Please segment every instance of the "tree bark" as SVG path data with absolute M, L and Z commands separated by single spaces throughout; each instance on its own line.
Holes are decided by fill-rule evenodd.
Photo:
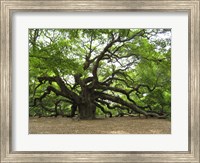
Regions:
M 86 103 L 82 103 L 79 105 L 79 109 L 80 119 L 95 119 L 96 105 L 94 103 L 88 102 L 84 102 Z
M 83 89 L 81 95 L 81 102 L 78 107 L 79 109 L 80 119 L 95 119 L 96 107 L 95 103 L 94 102 L 93 94 L 93 90 L 89 89 L 86 87 L 84 88 Z
M 77 109 L 77 106 L 74 102 L 71 107 L 71 117 L 74 117 Z

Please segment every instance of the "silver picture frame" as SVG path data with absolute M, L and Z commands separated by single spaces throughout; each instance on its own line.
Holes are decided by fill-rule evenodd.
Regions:
M 200 161 L 199 155 L 200 151 L 200 141 L 199 143 L 200 135 L 200 121 L 199 117 L 200 99 L 200 79 L 199 81 L 200 73 L 200 65 L 199 42 L 200 44 L 199 25 L 200 21 L 199 17 L 200 5 L 199 7 L 200 0 L 153 0 L 155 1 L 147 0 L 106 0 L 78 0 L 74 1 L 64 0 L 51 1 L 45 0 L 37 1 L 39 0 L 0 0 L 1 4 L 1 15 L 0 19 L 1 23 L 1 32 L 0 37 L 1 41 L 0 48 L 0 106 L 1 110 L 0 118 L 1 128 L 0 126 L 1 156 L 1 162 L 50 162 L 138 162 L 186 162 L 191 163 Z M 189 86 L 188 95 L 189 113 L 188 117 L 189 121 L 188 126 L 189 130 L 188 137 L 189 137 L 188 142 L 189 148 L 187 152 L 177 151 L 173 152 L 151 151 L 143 152 L 145 151 L 131 151 L 127 152 L 113 151 L 108 152 L 104 151 L 75 152 L 73 151 L 68 152 L 58 151 L 22 151 L 12 151 L 12 123 L 12 84 L 13 81 L 12 76 L 12 45 L 11 47 L 12 39 L 12 34 L 11 30 L 13 13 L 17 11 L 20 12 L 26 11 L 33 12 L 37 11 L 42 12 L 48 12 L 52 11 L 57 12 L 73 11 L 90 12 L 103 11 L 116 12 L 122 12 L 126 11 L 133 12 L 137 11 L 160 12 L 175 12 L 184 11 L 188 13 L 189 17 L 188 25 L 189 29 L 188 49 L 189 59 L 188 76 Z

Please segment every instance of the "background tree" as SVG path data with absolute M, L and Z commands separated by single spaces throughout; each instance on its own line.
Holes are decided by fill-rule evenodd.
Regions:
M 168 29 L 29 29 L 29 36 L 29 98 L 30 116 L 36 115 L 43 116 L 55 116 L 60 115 L 74 117 L 77 111 L 82 119 L 94 119 L 97 114 L 105 114 L 109 116 L 117 116 L 141 114 L 147 117 L 152 116 L 160 118 L 164 118 L 170 116 L 171 96 L 171 31 Z

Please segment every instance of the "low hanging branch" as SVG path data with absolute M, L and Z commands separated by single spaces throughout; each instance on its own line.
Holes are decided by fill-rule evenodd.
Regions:
M 102 106 L 96 102 L 95 104 L 105 115 L 109 114 L 109 117 L 112 117 L 112 113 L 110 111 L 106 111 L 103 106 Z
M 103 100 L 108 100 L 122 105 L 127 107 L 131 109 L 137 113 L 143 114 L 143 115 L 147 117 L 152 116 L 160 118 L 163 118 L 167 116 L 168 115 L 163 115 L 161 116 L 158 114 L 151 112 L 147 112 L 136 105 L 132 103 L 129 103 L 118 97 L 113 96 L 103 93 L 97 92 L 99 93 L 95 92 L 100 95 L 97 97 Z

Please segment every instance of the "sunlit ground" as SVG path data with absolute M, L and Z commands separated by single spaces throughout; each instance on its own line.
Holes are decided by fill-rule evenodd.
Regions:
M 30 117 L 29 122 L 29 134 L 170 134 L 171 132 L 171 123 L 169 120 L 152 118 L 148 118 L 148 119 L 141 117 L 142 118 L 136 117 L 119 117 L 107 118 L 92 120 L 74 120 L 70 118 L 62 117 L 44 117 L 40 118 L 36 117 Z

